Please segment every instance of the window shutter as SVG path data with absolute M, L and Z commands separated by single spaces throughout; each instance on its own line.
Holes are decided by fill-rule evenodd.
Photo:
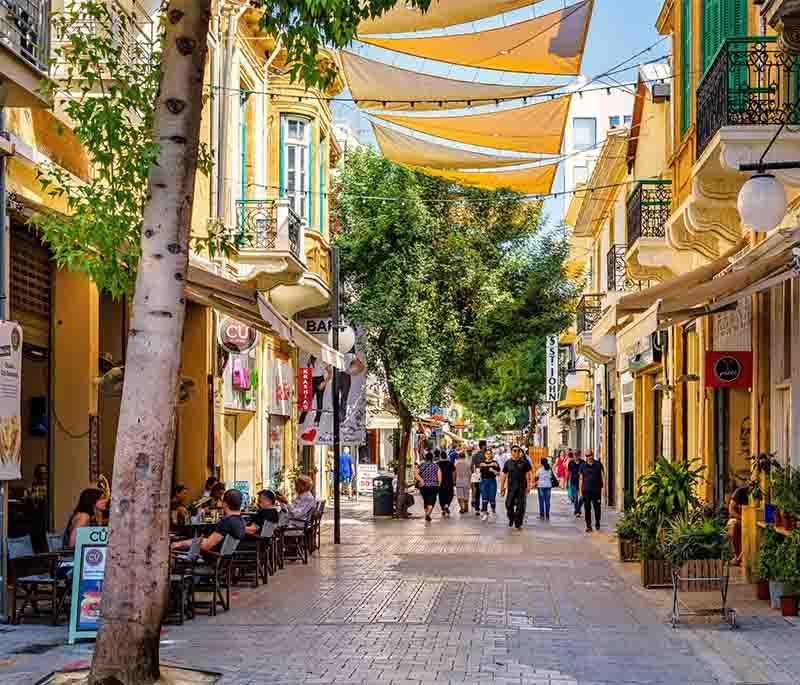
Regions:
M 284 131 L 286 123 L 286 117 L 282 115 L 280 118 L 279 127 L 279 197 L 282 198 L 285 196 L 285 150 Z
M 682 0 L 681 41 L 681 89 L 682 93 L 681 102 L 681 132 L 685 134 L 691 123 L 691 103 L 693 94 L 692 87 L 692 36 L 691 25 L 692 21 L 691 0 Z
M 701 38 L 702 66 L 703 74 L 708 70 L 712 63 L 716 54 L 720 47 L 723 39 L 723 26 L 722 5 L 725 0 L 704 0 L 702 7 L 702 18 L 703 34 Z
M 324 189 L 325 145 L 325 139 L 320 139 L 319 160 L 319 179 L 318 183 L 319 189 L 319 228 L 320 234 L 324 234 Z
M 313 184 L 313 158 L 313 129 L 309 126 L 307 169 L 307 220 L 308 218 L 307 225 L 309 227 L 313 226 L 314 220 L 314 205 L 312 192 Z

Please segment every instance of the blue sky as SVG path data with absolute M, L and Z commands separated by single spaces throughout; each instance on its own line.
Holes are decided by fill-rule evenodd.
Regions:
M 596 0 L 583 65 L 583 73 L 591 78 L 600 74 L 659 40 L 654 24 L 662 5 L 662 0 Z M 553 79 L 549 77 L 525 76 L 472 69 L 455 68 L 418 59 L 400 56 L 375 48 L 355 45 L 354 50 L 367 57 L 387 61 L 399 67 L 419 70 L 438 75 L 467 80 L 503 83 L 566 83 L 567 79 Z M 545 0 L 532 7 L 499 17 L 458 27 L 417 35 L 431 35 L 483 30 L 521 21 L 553 11 L 571 3 L 560 0 Z M 367 143 L 373 140 L 367 118 L 352 104 L 334 103 L 335 119 L 348 121 L 359 136 Z M 635 68 L 638 63 L 669 54 L 670 43 L 666 40 L 633 62 L 630 71 L 616 74 L 614 78 L 623 82 L 635 80 Z M 561 203 L 548 203 L 547 207 L 554 220 L 561 209 Z M 458 2 L 458 0 L 444 0 L 448 2 Z M 345 91 L 342 96 L 350 95 Z

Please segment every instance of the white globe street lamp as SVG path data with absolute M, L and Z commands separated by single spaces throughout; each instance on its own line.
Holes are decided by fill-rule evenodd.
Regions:
M 766 173 L 758 173 L 747 180 L 740 191 L 737 202 L 737 206 L 742 222 L 753 232 L 769 232 L 776 228 L 784 219 L 787 209 L 787 202 L 786 193 L 783 185 L 774 175 Z

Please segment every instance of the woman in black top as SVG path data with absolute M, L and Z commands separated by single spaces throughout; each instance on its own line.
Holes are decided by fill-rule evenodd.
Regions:
M 441 479 L 439 489 L 439 502 L 443 517 L 450 517 L 450 512 L 449 507 L 454 497 L 455 483 L 455 468 L 448 456 L 446 450 L 435 450 L 438 454 L 438 466 L 441 472 Z

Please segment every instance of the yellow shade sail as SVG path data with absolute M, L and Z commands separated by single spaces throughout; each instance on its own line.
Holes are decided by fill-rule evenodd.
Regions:
M 520 193 L 530 195 L 542 195 L 550 192 L 557 170 L 556 164 L 520 169 L 481 172 L 447 171 L 429 168 L 418 169 L 427 174 L 447 179 L 459 184 L 492 190 L 507 189 Z
M 433 0 L 425 13 L 408 6 L 402 0 L 393 7 L 375 19 L 362 21 L 358 28 L 359 35 L 387 33 L 405 33 L 447 27 L 479 20 L 508 12 L 536 4 L 539 0 Z
M 401 132 L 373 123 L 373 129 L 382 153 L 384 157 L 400 164 L 411 166 L 423 166 L 441 169 L 466 169 L 491 168 L 527 164 L 537 161 L 537 158 L 525 157 L 512 157 L 476 152 L 427 141 L 407 135 Z
M 570 96 L 562 96 L 553 100 L 526 106 L 480 114 L 436 117 L 415 117 L 399 115 L 374 115 L 379 119 L 425 134 L 469 145 L 528 153 L 557 154 L 561 152 L 561 144 L 570 104 Z
M 353 99 L 363 108 L 402 111 L 421 111 L 462 109 L 471 104 L 477 105 L 506 99 L 530 97 L 552 90 L 559 86 L 524 86 L 496 85 L 462 81 L 429 75 L 395 67 L 348 52 L 343 50 L 341 58 L 344 74 Z
M 453 35 L 413 38 L 360 38 L 364 43 L 406 54 L 463 66 L 517 72 L 559 75 L 575 75 L 579 73 L 593 6 L 593 0 L 585 0 L 574 5 L 536 18 L 493 30 Z

